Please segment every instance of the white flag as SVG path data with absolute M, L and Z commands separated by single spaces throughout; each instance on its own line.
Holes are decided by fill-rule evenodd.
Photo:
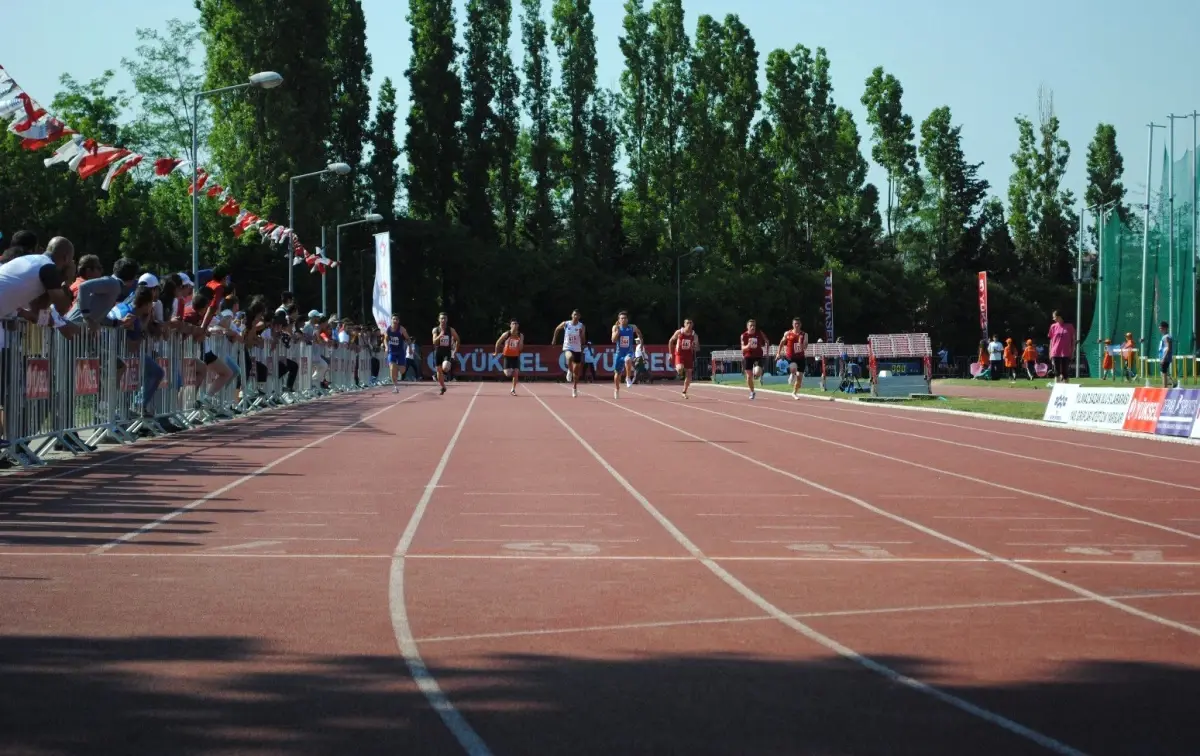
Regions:
M 388 232 L 382 232 L 374 235 L 375 241 L 376 263 L 376 272 L 373 293 L 372 313 L 380 330 L 384 331 L 389 327 L 392 314 L 392 282 L 390 258 L 390 236 Z

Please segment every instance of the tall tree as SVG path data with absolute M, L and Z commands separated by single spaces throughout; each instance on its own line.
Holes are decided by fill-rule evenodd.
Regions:
M 462 91 L 456 63 L 454 0 L 410 0 L 408 20 L 411 26 L 412 57 L 405 74 L 410 84 L 410 100 L 405 147 L 409 168 L 403 179 L 407 195 L 409 213 L 416 218 L 447 225 L 455 216 L 456 176 L 461 164 L 462 147 L 459 126 L 462 115 Z
M 370 116 L 370 78 L 372 74 L 372 61 L 366 47 L 366 22 L 360 0 L 331 0 L 331 22 L 328 46 L 333 89 L 331 109 L 332 129 L 329 140 L 328 157 L 330 161 L 340 161 L 356 168 L 361 164 Z M 331 185 L 331 195 L 325 196 L 332 217 L 326 220 L 336 223 L 362 210 L 361 197 L 357 197 L 356 181 L 343 180 Z
M 902 110 L 903 89 L 898 79 L 878 66 L 866 80 L 866 88 L 861 101 L 867 111 L 867 121 L 872 127 L 872 157 L 888 174 L 886 217 L 888 237 L 892 236 L 894 212 L 897 221 L 901 220 L 906 212 L 916 208 L 923 194 L 916 146 L 913 141 L 913 119 Z
M 1085 204 L 1090 208 L 1113 202 L 1117 213 L 1124 221 L 1129 215 L 1129 207 L 1125 201 L 1125 188 L 1122 181 L 1124 168 L 1123 157 L 1117 147 L 1115 127 L 1110 124 L 1102 123 L 1097 125 L 1095 134 L 1088 147 L 1086 159 L 1086 167 L 1088 183 L 1084 196 Z
M 626 0 L 624 7 L 623 34 L 618 41 L 625 63 L 620 76 L 620 101 L 621 110 L 620 131 L 628 164 L 630 191 L 625 194 L 624 214 L 627 232 L 641 252 L 640 259 L 646 259 L 657 239 L 657 232 L 654 228 L 655 218 L 650 202 L 650 170 L 646 150 L 649 133 L 649 90 L 651 77 L 650 20 L 641 0 Z
M 668 271 L 675 265 L 674 255 L 679 251 L 677 224 L 684 170 L 683 149 L 683 131 L 687 113 L 689 79 L 690 43 L 684 27 L 684 12 L 681 0 L 655 0 L 649 11 L 649 74 L 647 92 L 647 137 L 644 153 L 648 159 L 650 198 L 652 205 L 665 220 L 662 269 Z
M 522 187 L 519 156 L 520 116 L 520 83 L 510 51 L 512 12 L 512 0 L 492 0 L 495 6 L 496 22 L 500 30 L 497 42 L 492 48 L 491 67 L 496 85 L 496 98 L 493 137 L 494 144 L 493 169 L 496 173 L 495 190 L 495 204 L 500 208 L 501 242 L 507 248 L 515 248 L 518 241 L 517 226 L 522 205 Z
M 464 100 L 462 134 L 463 157 L 460 178 L 462 196 L 460 218 L 476 238 L 492 242 L 496 236 L 495 216 L 491 201 L 490 183 L 495 151 L 493 131 L 496 115 L 493 105 L 497 90 L 494 67 L 496 59 L 495 49 L 505 37 L 499 22 L 496 3 L 491 0 L 469 0 L 466 7 L 466 54 L 464 70 Z
M 589 130 L 596 90 L 596 69 L 597 65 L 593 15 L 590 0 L 555 0 L 552 11 L 551 37 L 557 50 L 561 68 L 561 108 L 567 119 L 561 141 L 564 146 L 564 172 L 570 188 L 571 211 L 567 219 L 573 254 L 590 256 L 595 254 L 588 242 L 589 210 L 589 179 L 592 173 L 589 145 Z
M 190 152 L 193 121 L 193 96 L 203 88 L 203 72 L 195 62 L 197 46 L 200 42 L 200 33 L 196 23 L 168 20 L 165 33 L 150 28 L 140 28 L 135 31 L 139 42 L 136 58 L 122 58 L 122 66 L 131 77 L 137 96 L 137 114 L 130 128 L 129 140 L 139 150 L 155 155 L 184 156 Z M 196 123 L 198 140 L 206 146 L 209 132 L 209 120 L 205 115 Z
M 962 127 L 953 123 L 951 110 L 947 105 L 934 109 L 921 125 L 920 156 L 927 170 L 925 214 L 929 231 L 926 248 L 933 251 L 932 268 L 936 270 L 959 269 L 956 260 L 963 252 L 967 238 L 974 226 L 979 205 L 987 195 L 989 183 L 977 176 L 980 165 L 967 162 L 962 146 L 961 131 Z
M 618 114 L 616 94 L 605 90 L 596 93 L 589 114 L 589 156 L 590 170 L 588 178 L 587 219 L 588 238 L 597 264 L 603 269 L 612 269 L 614 261 L 621 257 L 624 241 L 621 226 L 621 178 L 618 166 L 620 155 L 620 139 L 617 127 Z
M 554 178 L 552 170 L 556 149 L 552 127 L 551 96 L 551 65 L 548 53 L 547 27 L 542 17 L 540 0 L 522 0 L 522 41 L 525 52 L 523 65 L 525 82 L 524 99 L 529 120 L 528 147 L 531 193 L 526 224 L 526 236 L 541 260 L 548 260 L 557 235 L 556 220 L 553 201 Z
M 697 20 L 695 39 L 690 62 L 690 86 L 688 90 L 688 105 L 683 129 L 684 159 L 687 176 L 681 198 L 682 206 L 680 225 L 683 245 L 702 244 L 718 254 L 728 254 L 731 226 L 727 214 L 727 202 L 732 164 L 726 154 L 726 146 L 730 138 L 729 129 L 722 116 L 726 90 L 725 56 L 724 43 L 725 31 L 721 24 L 708 15 L 701 15 Z
M 1042 88 L 1039 92 L 1039 120 L 1036 130 L 1032 121 L 1024 116 L 1015 119 L 1018 130 L 1018 147 L 1012 158 L 1014 169 L 1008 189 L 1010 211 L 1009 222 L 1017 252 L 1027 269 L 1051 277 L 1056 284 L 1071 283 L 1075 216 L 1071 209 L 1073 198 L 1071 191 L 1062 189 L 1062 183 L 1070 157 L 1070 147 L 1066 140 L 1059 136 L 1060 123 L 1054 109 L 1052 93 Z
M 400 149 L 396 139 L 396 90 L 390 78 L 385 78 L 381 85 L 374 119 L 368 131 L 367 136 L 371 151 L 364 173 L 365 192 L 368 200 L 368 210 L 378 213 L 390 222 L 395 218 L 400 184 L 398 164 Z
M 760 149 L 756 151 L 753 128 L 761 104 L 761 94 L 758 81 L 759 57 L 754 40 L 748 29 L 735 14 L 725 17 L 722 47 L 722 67 L 725 91 L 718 106 L 717 114 L 727 131 L 723 161 L 729 168 L 727 196 L 731 243 L 729 258 L 734 270 L 740 270 L 742 261 L 758 242 L 766 203 L 759 201 L 758 197 L 770 190 L 763 186 L 763 156 Z

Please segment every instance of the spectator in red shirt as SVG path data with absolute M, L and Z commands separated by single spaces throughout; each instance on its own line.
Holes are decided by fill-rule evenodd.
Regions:
M 83 282 L 101 277 L 103 274 L 103 269 L 98 255 L 86 255 L 78 262 L 77 278 L 70 286 L 71 295 L 73 300 L 78 297 L 78 291 L 79 287 Z

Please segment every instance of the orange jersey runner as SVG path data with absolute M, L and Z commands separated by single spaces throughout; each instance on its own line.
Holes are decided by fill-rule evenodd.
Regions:
M 518 336 L 507 336 L 503 348 L 503 356 L 513 358 L 521 356 L 521 338 Z

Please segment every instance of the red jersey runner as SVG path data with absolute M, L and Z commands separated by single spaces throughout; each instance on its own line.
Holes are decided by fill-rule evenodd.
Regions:
M 696 346 L 695 339 L 695 333 L 685 333 L 682 329 L 676 332 L 676 344 L 674 356 L 675 363 L 681 365 L 686 369 L 692 369 L 694 366 L 695 350 Z
M 806 351 L 808 340 L 807 334 L 804 332 L 797 333 L 793 330 L 788 330 L 785 335 L 783 349 L 784 353 L 780 356 L 790 359 L 794 358 L 803 358 Z

